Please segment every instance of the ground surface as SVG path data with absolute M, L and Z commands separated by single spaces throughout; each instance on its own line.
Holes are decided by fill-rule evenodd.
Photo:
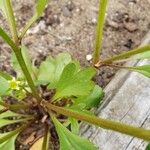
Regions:
M 37 22 L 29 31 L 24 40 L 23 43 L 29 47 L 32 56 L 34 61 L 39 61 L 45 57 L 49 55 L 53 56 L 60 52 L 69 52 L 74 58 L 79 60 L 82 65 L 90 65 L 86 60 L 86 55 L 91 54 L 94 47 L 95 30 L 96 24 L 96 20 L 98 9 L 98 0 L 56 0 L 51 0 L 44 14 Z M 126 51 L 139 45 L 142 39 L 147 32 L 150 28 L 150 0 L 110 0 L 108 6 L 106 22 L 104 34 L 102 58 L 106 58 L 119 53 L 122 51 Z M 18 23 L 19 30 L 32 15 L 33 11 L 34 0 L 30 1 L 22 0 L 13 0 Z M 9 65 L 10 59 L 10 51 L 9 47 L 0 40 L 0 69 L 5 70 L 12 72 Z M 99 70 L 96 80 L 100 86 L 105 87 L 109 82 L 115 73 L 116 70 L 114 70 L 106 67 Z M 0 15 L 0 25 L 7 29 L 6 24 Z

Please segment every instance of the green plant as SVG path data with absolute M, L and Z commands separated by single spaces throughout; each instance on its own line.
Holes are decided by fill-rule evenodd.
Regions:
M 150 150 L 150 144 L 148 144 L 146 148 L 146 150 Z
M 46 132 L 42 136 L 33 146 L 38 145 L 39 149 L 48 150 L 49 142 L 51 136 L 49 123 L 54 125 L 59 138 L 60 146 L 60 150 L 68 150 L 72 149 L 79 150 L 94 150 L 98 148 L 87 140 L 79 136 L 79 131 L 80 121 L 82 121 L 107 129 L 113 130 L 125 134 L 140 138 L 145 140 L 150 141 L 150 130 L 148 130 L 97 117 L 91 112 L 91 108 L 96 107 L 100 104 L 104 94 L 102 89 L 92 81 L 92 79 L 96 73 L 96 69 L 93 67 L 81 68 L 79 62 L 75 60 L 73 60 L 69 54 L 63 53 L 59 54 L 56 58 L 49 57 L 44 61 L 43 61 L 39 67 L 33 66 L 29 57 L 27 47 L 21 44 L 22 39 L 29 28 L 42 13 L 47 3 L 47 0 L 38 0 L 36 5 L 35 12 L 33 16 L 19 34 L 18 32 L 10 0 L 0 0 L 0 6 L 8 22 L 11 33 L 11 38 L 0 26 L 0 35 L 5 42 L 9 45 L 12 50 L 12 57 L 11 59 L 12 65 L 18 76 L 14 77 L 5 72 L 0 71 L 0 124 L 0 128 L 4 127 L 4 126 L 17 123 L 19 126 L 14 127 L 11 131 L 2 133 L 0 135 L 0 148 L 4 150 L 8 149 L 12 150 L 15 149 L 15 141 L 18 135 L 20 134 L 32 124 L 38 121 L 44 128 Z M 130 59 L 141 59 L 150 58 L 150 45 L 132 50 L 104 60 L 99 59 L 102 40 L 103 29 L 106 6 L 106 0 L 101 0 L 97 27 L 96 46 L 93 56 L 95 67 L 100 67 L 105 65 L 136 71 L 150 78 L 150 65 L 134 67 L 124 67 L 113 64 L 113 62 L 122 60 L 126 61 Z M 48 99 L 44 97 L 44 91 L 45 89 L 50 92 Z M 13 104 L 10 104 L 9 98 L 14 100 Z M 42 92 L 38 89 L 42 89 Z M 23 110 L 23 114 L 21 110 Z

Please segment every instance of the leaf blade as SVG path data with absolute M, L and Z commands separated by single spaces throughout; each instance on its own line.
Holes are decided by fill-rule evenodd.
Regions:
M 52 119 L 55 125 L 57 131 L 58 137 L 59 135 L 60 145 L 60 149 L 63 150 L 71 150 L 69 149 L 78 150 L 96 150 L 96 148 L 92 143 L 87 140 L 76 135 L 72 133 L 66 128 L 54 117 L 52 117 Z
M 71 60 L 71 56 L 69 54 L 65 53 L 59 53 L 61 54 L 57 55 L 55 59 L 51 57 L 49 57 L 45 60 L 47 61 L 42 62 L 42 63 L 39 68 L 38 79 L 38 83 L 41 84 L 39 83 L 45 84 L 49 84 L 48 88 L 54 88 L 60 77 L 60 75 L 61 75 L 64 68 Z
M 15 150 L 15 141 L 17 137 L 17 135 L 16 135 L 12 137 L 6 141 L 4 143 L 0 144 L 0 149 L 3 150 L 7 150 L 5 149 L 10 150 Z
M 8 81 L 4 78 L 0 76 L 0 96 L 6 95 L 8 90 L 9 90 L 9 85 Z
M 85 109 L 90 109 L 94 107 L 98 107 L 100 103 L 100 102 L 102 99 L 104 95 L 104 93 L 102 89 L 102 88 L 97 85 L 96 85 L 91 93 L 87 96 L 83 96 L 79 97 L 76 99 L 74 99 L 74 104 L 72 105 L 85 104 L 85 106 L 86 104 Z
M 126 68 L 132 71 L 135 71 L 142 74 L 147 77 L 150 78 L 150 65 L 142 65 L 144 66 L 130 67 L 128 67 Z
M 59 99 L 63 97 L 77 96 L 84 95 L 88 95 L 92 89 L 93 89 L 94 85 L 93 81 L 91 80 L 94 75 L 95 75 L 96 71 L 95 69 L 91 67 L 80 70 L 79 71 L 75 63 L 69 63 L 64 69 L 56 87 L 56 93 L 53 98 L 53 100 Z

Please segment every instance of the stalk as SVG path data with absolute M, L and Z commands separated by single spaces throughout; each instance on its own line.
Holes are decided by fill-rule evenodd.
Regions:
M 41 99 L 34 84 L 33 80 L 28 70 L 25 62 L 21 52 L 21 48 L 18 47 L 11 39 L 3 30 L 0 26 L 0 35 L 9 46 L 11 47 L 15 54 L 19 64 L 25 76 L 29 86 L 33 94 L 33 95 L 36 99 L 39 104 L 41 100 Z
M 14 54 L 15 53 L 17 59 L 24 74 L 28 83 L 28 84 L 32 91 L 33 95 L 37 100 L 40 104 L 41 99 L 34 84 L 33 80 L 28 70 L 23 57 L 21 51 L 21 49 L 18 49 L 20 50 L 15 52 L 14 50 Z
M 133 67 L 121 66 L 113 64 L 107 64 L 103 66 L 108 66 L 113 68 L 124 69 L 130 69 L 135 67 Z
M 99 12 L 98 17 L 97 21 L 98 19 L 96 33 L 96 38 L 95 49 L 93 53 L 93 61 L 95 65 L 99 60 L 102 46 L 103 30 L 104 27 L 105 17 L 107 2 L 107 0 L 99 0 Z
M 24 105 L 19 104 L 15 104 L 13 105 L 8 105 L 9 110 L 14 110 L 12 111 L 16 110 L 25 109 L 29 109 L 31 106 L 27 104 L 22 104 Z
M 147 46 L 136 48 L 127 52 L 122 53 L 118 55 L 112 57 L 104 60 L 103 59 L 102 64 L 109 64 L 113 62 L 114 61 L 116 61 L 128 58 L 132 56 L 143 52 L 150 51 L 150 45 L 147 45 Z
M 49 141 L 50 135 L 49 126 L 47 124 L 45 127 L 45 132 L 43 141 L 42 146 L 42 150 L 47 150 L 49 147 Z
M 6 110 L 13 110 L 11 111 L 22 109 L 27 109 L 31 107 L 31 106 L 26 104 L 20 105 L 22 104 L 15 104 L 11 105 L 4 102 L 0 101 L 0 105 L 6 108 Z
M 102 128 L 111 130 L 119 132 L 123 134 L 126 134 L 132 136 L 148 141 L 150 141 L 150 130 L 146 130 L 142 128 L 135 127 L 130 125 L 128 125 L 113 121 L 107 119 L 99 118 L 92 116 L 84 114 L 83 114 L 60 107 L 53 105 L 47 102 L 43 101 L 43 105 L 49 109 L 61 114 L 66 115 L 64 116 L 72 117 L 81 121 L 82 121 L 98 126 Z
M 35 21 L 36 21 L 37 17 L 38 16 L 34 15 L 25 26 L 21 32 L 19 38 L 20 39 L 22 39 L 25 35 L 28 29 L 32 26 Z
M 7 110 L 9 107 L 10 106 L 2 101 L 0 101 L 0 105 L 6 108 Z
M 9 26 L 13 40 L 14 40 L 14 42 L 18 43 L 18 35 L 17 30 L 16 23 L 13 10 L 11 4 L 10 0 L 5 0 L 4 4 L 5 2 L 5 6 L 7 17 L 7 21 L 8 19 Z

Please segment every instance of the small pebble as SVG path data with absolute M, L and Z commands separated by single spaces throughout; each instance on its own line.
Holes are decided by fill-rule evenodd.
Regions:
M 63 7 L 62 10 L 62 14 L 63 12 L 64 17 L 71 17 L 72 15 L 72 14 L 68 8 L 67 7 Z
M 95 18 L 93 18 L 91 22 L 92 22 L 93 26 L 94 25 L 97 23 L 97 19 Z
M 93 55 L 89 54 L 87 55 L 86 56 L 86 60 L 88 61 L 92 60 L 92 56 Z

